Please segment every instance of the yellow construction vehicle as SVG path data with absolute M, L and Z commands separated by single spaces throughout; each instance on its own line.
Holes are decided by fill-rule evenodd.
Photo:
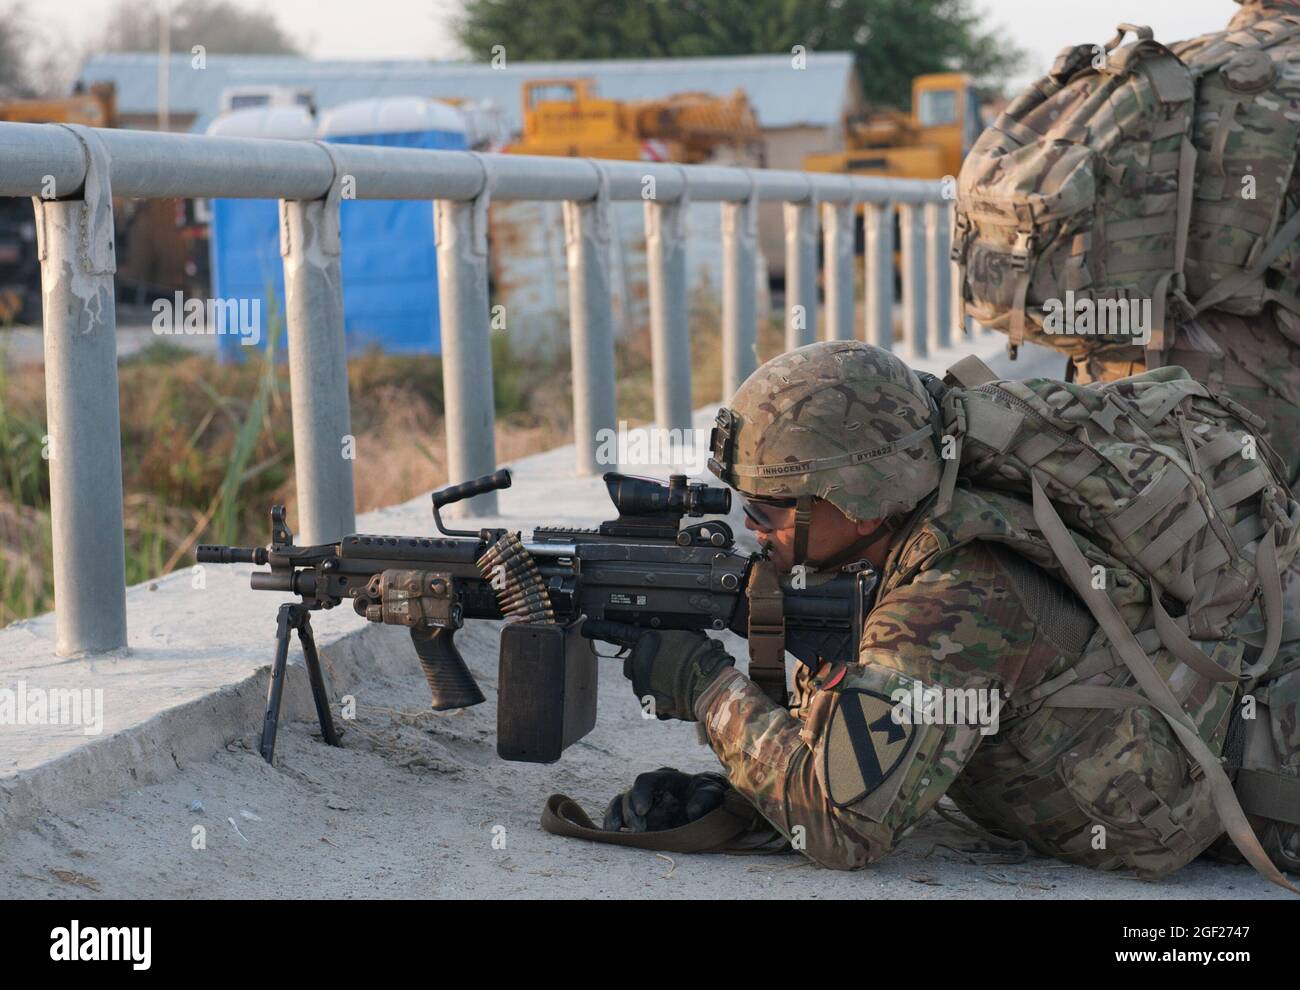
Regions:
M 70 123 L 96 127 L 117 127 L 117 114 L 115 85 L 111 82 L 99 82 L 65 97 L 6 101 L 0 101 L 0 120 L 14 122 L 37 123 Z
M 983 128 L 978 97 L 968 76 L 961 73 L 943 73 L 918 76 L 913 81 L 911 114 L 894 111 L 874 112 L 846 123 L 846 151 L 812 154 L 804 158 L 804 169 L 811 171 L 908 178 L 936 179 L 959 174 L 962 161 Z
M 524 83 L 522 92 L 523 126 L 521 138 L 506 149 L 508 153 L 601 158 L 620 160 L 659 160 L 694 163 L 707 160 L 720 145 L 758 146 L 760 135 L 757 121 L 744 91 L 738 90 L 726 98 L 703 93 L 680 93 L 659 100 L 621 101 L 598 97 L 592 79 L 535 79 Z
M 21 199 L 0 199 L 0 325 L 16 320 L 34 321 L 38 316 L 40 292 L 39 267 L 32 210 L 29 202 Z M 0 101 L 0 120 L 24 123 L 70 123 L 98 127 L 113 127 L 117 125 L 116 95 L 114 83 L 95 83 L 87 89 L 59 98 Z

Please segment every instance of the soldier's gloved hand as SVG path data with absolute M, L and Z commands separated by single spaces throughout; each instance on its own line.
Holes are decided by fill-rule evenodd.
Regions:
M 673 718 L 695 722 L 694 703 L 724 669 L 734 665 L 734 660 L 720 643 L 701 632 L 693 631 L 644 629 L 620 622 L 587 619 L 580 630 L 588 638 L 603 640 L 631 650 L 624 662 L 624 676 L 630 679 L 638 698 L 653 697 L 657 717 L 662 720 Z
M 640 774 L 630 789 L 615 796 L 606 810 L 603 824 L 605 829 L 614 831 L 625 829 L 635 832 L 656 831 L 678 827 L 698 819 L 722 805 L 725 792 L 730 786 L 723 774 L 713 772 L 690 775 L 668 767 Z

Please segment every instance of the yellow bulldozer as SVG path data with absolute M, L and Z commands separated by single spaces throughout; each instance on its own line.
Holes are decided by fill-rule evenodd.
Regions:
M 756 118 L 744 92 L 738 89 L 728 98 L 690 91 L 655 100 L 622 101 L 597 97 L 593 80 L 583 78 L 529 80 L 522 85 L 523 130 L 520 139 L 505 150 L 518 154 L 605 158 L 619 160 L 660 160 L 695 164 L 709 159 L 721 145 L 753 148 L 757 156 L 760 134 Z
M 970 78 L 961 72 L 920 75 L 913 80 L 911 112 L 875 111 L 846 122 L 846 150 L 806 155 L 803 162 L 805 170 L 903 178 L 937 179 L 958 174 L 961 162 L 983 128 L 980 102 Z

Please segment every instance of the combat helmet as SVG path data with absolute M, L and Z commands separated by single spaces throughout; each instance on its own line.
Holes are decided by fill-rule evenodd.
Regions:
M 811 344 L 779 355 L 758 368 L 739 388 L 730 406 L 720 409 L 711 440 L 710 471 L 743 494 L 761 500 L 789 500 L 796 508 L 795 561 L 804 561 L 813 497 L 826 499 L 855 522 L 887 519 L 910 511 L 939 486 L 942 464 L 939 453 L 937 406 L 918 374 L 887 350 L 855 341 L 830 341 Z

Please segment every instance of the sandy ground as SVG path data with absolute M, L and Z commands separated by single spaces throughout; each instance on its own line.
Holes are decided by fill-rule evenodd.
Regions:
M 1033 858 L 1014 866 L 987 854 L 962 854 L 973 839 L 934 815 L 910 835 L 896 854 L 863 872 L 826 871 L 797 856 L 667 856 L 551 836 L 541 831 L 537 817 L 547 795 L 558 790 L 579 798 L 593 814 L 639 770 L 669 765 L 693 772 L 717 765 L 690 725 L 642 720 L 630 689 L 613 664 L 603 664 L 598 727 L 551 766 L 504 763 L 495 757 L 495 676 L 489 665 L 472 663 L 489 702 L 476 708 L 444 716 L 421 709 L 425 685 L 402 654 L 407 642 L 394 637 L 391 669 L 379 673 L 357 691 L 358 718 L 349 724 L 341 750 L 325 746 L 309 721 L 283 726 L 274 767 L 261 761 L 252 733 L 212 759 L 188 765 L 167 780 L 66 816 L 49 816 L 0 844 L 0 896 L 8 898 L 295 897 L 631 898 L 728 897 L 1063 898 L 1286 897 L 1243 868 L 1201 862 L 1158 884 Z M 497 623 L 482 623 L 464 639 L 495 642 Z M 732 652 L 743 656 L 743 641 L 726 634 Z
M 274 767 L 257 755 L 257 698 L 238 703 L 218 685 L 246 683 L 249 695 L 261 692 L 265 672 L 246 682 L 272 644 L 274 600 L 248 594 L 245 575 L 212 577 L 210 587 L 229 614 L 217 635 L 193 628 L 212 619 L 212 597 L 181 594 L 182 576 L 161 580 L 155 607 L 144 588 L 130 592 L 136 641 L 130 658 L 91 663 L 91 674 L 117 691 L 138 691 L 139 714 L 124 702 L 112 706 L 114 740 L 105 738 L 98 757 L 77 761 L 60 740 L 14 736 L 9 770 L 0 758 L 0 792 L 35 772 L 47 783 L 36 817 L 0 835 L 0 898 L 376 897 L 547 898 L 792 898 L 1037 899 L 1286 898 L 1247 867 L 1198 862 L 1158 884 L 1037 859 L 1008 864 L 995 855 L 963 852 L 973 839 L 932 815 L 892 855 L 864 872 L 836 874 L 799 857 L 667 856 L 551 836 L 540 829 L 539 814 L 547 795 L 559 791 L 578 799 L 594 816 L 641 771 L 667 765 L 694 772 L 718 766 L 693 725 L 645 719 L 617 663 L 602 663 L 599 716 L 595 730 L 549 767 L 502 762 L 495 753 L 497 623 L 474 622 L 456 637 L 488 700 L 458 713 L 432 714 L 408 637 L 398 628 L 369 626 L 359 639 L 339 640 L 339 630 L 365 624 L 341 610 L 321 616 L 317 626 L 334 695 L 351 694 L 358 708 L 338 750 L 322 744 L 296 671 L 286 699 L 297 718 L 283 721 Z M 593 525 L 610 511 L 598 479 L 572 479 L 571 450 L 560 449 L 517 464 L 517 477 L 554 478 L 543 500 L 523 481 L 502 500 L 512 528 L 549 518 Z M 23 658 L 48 641 L 50 617 L 42 617 L 0 635 L 14 655 L 0 662 L 38 682 L 71 665 Z M 427 500 L 373 513 L 360 524 L 380 532 L 427 532 Z M 87 773 L 105 775 L 96 799 L 82 797 Z M 743 639 L 721 635 L 734 657 L 746 656 Z M 1044 373 L 1025 361 L 1002 372 Z M 142 787 L 118 787 L 138 773 Z M 218 659 L 231 669 L 213 673 Z

